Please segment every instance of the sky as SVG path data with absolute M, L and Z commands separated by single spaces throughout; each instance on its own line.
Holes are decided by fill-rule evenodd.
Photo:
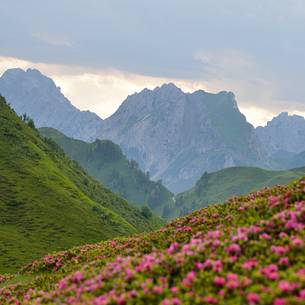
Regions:
M 173 82 L 185 91 L 190 92 L 199 89 L 214 92 L 226 90 L 234 92 L 240 109 L 255 126 L 264 124 L 280 112 L 285 111 L 305 115 L 305 0 L 156 0 L 152 1 L 134 0 L 26 0 L 0 0 L 0 73 L 11 67 L 37 68 L 47 75 L 53 78 L 64 94 L 79 108 L 92 110 L 104 118 L 112 114 L 129 94 L 140 91 L 145 87 L 152 88 L 166 82 Z

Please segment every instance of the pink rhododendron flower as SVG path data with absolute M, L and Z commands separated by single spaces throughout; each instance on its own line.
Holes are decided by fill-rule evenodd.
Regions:
M 223 272 L 222 271 L 223 268 L 221 260 L 218 260 L 214 262 L 212 270 L 217 273 Z
M 272 208 L 277 207 L 275 206 L 279 205 L 280 201 L 278 196 L 270 196 L 269 199 L 269 207 Z
M 280 238 L 284 238 L 288 237 L 288 234 L 284 232 L 281 232 L 279 235 Z
M 217 304 L 218 302 L 216 298 L 212 296 L 206 296 L 204 299 L 205 302 L 209 304 Z
M 271 250 L 272 252 L 277 254 L 278 255 L 282 255 L 288 252 L 288 248 L 283 246 L 271 246 Z
M 180 299 L 178 298 L 172 298 L 174 299 L 166 298 L 168 299 L 164 299 L 161 303 L 161 305 L 181 305 L 182 303 Z
M 60 280 L 58 284 L 58 288 L 61 290 L 65 288 L 66 286 L 66 282 L 63 278 L 62 280 Z
M 216 286 L 220 286 L 220 287 L 225 285 L 226 281 L 225 278 L 217 276 L 214 278 L 214 283 Z
M 203 269 L 204 268 L 204 264 L 200 262 L 196 262 L 195 264 L 195 268 L 199 270 Z
M 226 287 L 230 290 L 233 290 L 239 287 L 239 282 L 236 280 L 230 280 L 226 283 Z
M 245 287 L 249 286 L 252 282 L 252 280 L 247 277 L 246 277 L 242 279 L 241 284 L 244 288 Z
M 261 299 L 259 295 L 255 293 L 248 293 L 247 296 L 247 301 L 249 305 L 259 304 L 257 303 L 259 303 Z
M 271 237 L 270 235 L 266 233 L 262 233 L 260 236 L 260 238 L 268 240 L 272 238 Z
M 196 276 L 196 273 L 193 271 L 192 271 L 188 273 L 186 278 L 190 281 L 191 281 L 191 282 L 195 280 Z
M 238 275 L 233 273 L 229 273 L 228 275 L 227 273 L 227 278 L 228 282 L 230 280 L 238 280 Z
M 179 245 L 177 242 L 175 242 L 171 244 L 167 251 L 169 254 L 173 254 L 177 249 L 178 251 Z
M 177 294 L 178 290 L 178 288 L 176 287 L 171 287 L 171 289 L 170 289 L 173 294 Z
M 207 237 L 213 239 L 219 239 L 221 236 L 221 232 L 218 230 L 214 230 L 216 231 L 210 231 L 207 233 Z
M 160 286 L 154 286 L 153 288 L 153 292 L 157 294 L 162 294 L 164 290 L 164 288 Z
M 283 298 L 278 298 L 274 300 L 273 305 L 286 305 L 286 300 Z
M 301 239 L 292 237 L 291 240 L 291 244 L 295 247 L 301 247 L 303 245 L 303 241 Z
M 299 293 L 299 297 L 301 300 L 305 300 L 305 289 L 302 289 Z
M 77 283 L 78 282 L 82 281 L 83 280 L 83 276 L 81 272 L 80 271 L 76 271 L 78 272 L 75 272 L 72 278 L 73 281 Z
M 287 257 L 281 257 L 279 260 L 279 265 L 284 266 L 289 266 L 289 258 Z
M 272 264 L 266 267 L 261 269 L 261 272 L 267 279 L 272 280 L 277 280 L 278 278 L 278 267 L 276 265 Z
M 258 264 L 257 260 L 254 258 L 255 259 L 250 259 L 244 262 L 242 266 L 245 269 L 250 270 L 256 267 Z
M 278 288 L 284 292 L 289 292 L 291 290 L 291 286 L 289 282 L 287 281 L 282 281 L 278 284 Z
M 218 294 L 222 297 L 226 296 L 225 295 L 225 290 L 223 289 L 219 291 Z
M 241 249 L 239 245 L 237 244 L 232 244 L 226 248 L 226 251 L 230 254 L 240 255 L 241 251 Z

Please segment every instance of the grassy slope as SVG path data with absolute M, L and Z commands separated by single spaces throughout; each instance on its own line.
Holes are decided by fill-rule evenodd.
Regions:
M 6 272 L 15 270 L 24 264 L 50 251 L 68 248 L 72 246 L 152 229 L 158 227 L 162 222 L 154 216 L 149 220 L 142 216 L 139 210 L 131 206 L 124 200 L 115 195 L 95 181 L 82 170 L 77 163 L 68 159 L 54 142 L 43 140 L 39 135 L 38 131 L 29 127 L 5 104 L 4 100 L 0 96 L 0 272 Z
M 276 187 L 233 199 L 222 205 L 214 205 L 178 219 L 156 232 L 89 245 L 54 254 L 34 262 L 13 277 L 7 276 L 2 279 L 0 299 L 4 304 L 16 304 L 17 299 L 26 304 L 38 304 L 37 300 L 41 297 L 41 304 L 133 304 L 142 305 L 147 304 L 178 305 L 185 304 L 254 305 L 258 304 L 269 305 L 285 304 L 294 305 L 304 304 L 305 296 L 305 237 L 305 179 L 294 183 L 289 187 Z
M 44 136 L 52 139 L 63 148 L 67 155 L 78 162 L 87 172 L 112 190 L 130 202 L 134 203 L 138 206 L 142 206 L 146 204 L 154 211 L 162 216 L 164 207 L 173 205 L 172 193 L 165 188 L 162 184 L 151 181 L 137 166 L 134 162 L 130 162 L 123 154 L 119 146 L 110 141 L 104 140 L 97 140 L 93 143 L 87 143 L 83 141 L 73 139 L 68 137 L 56 130 L 51 128 L 40 128 L 39 131 Z
M 268 187 L 280 184 L 285 184 L 300 177 L 305 174 L 305 168 L 300 168 L 283 171 L 273 171 L 250 167 L 232 167 L 208 174 L 203 175 L 193 188 L 176 196 L 176 207 L 171 211 L 173 212 L 172 216 L 179 216 L 206 206 L 209 204 L 219 202 L 223 202 L 232 196 L 245 194 L 264 187 Z

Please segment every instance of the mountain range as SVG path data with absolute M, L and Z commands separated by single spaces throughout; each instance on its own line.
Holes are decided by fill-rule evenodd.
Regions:
M 114 237 L 147 231 L 157 228 L 164 223 L 158 217 L 144 213 L 100 184 L 86 173 L 78 164 L 67 157 L 59 146 L 52 140 L 42 138 L 30 120 L 23 121 L 6 103 L 4 99 L 0 96 L 0 273 L 11 272 L 34 259 L 51 251 L 64 249 L 86 243 L 90 243 Z
M 255 128 L 247 122 L 246 118 L 239 110 L 234 94 L 225 91 L 214 94 L 199 90 L 192 93 L 186 93 L 171 83 L 156 88 L 152 90 L 147 89 L 129 96 L 112 116 L 104 120 L 91 113 L 79 111 L 64 97 L 54 82 L 36 70 L 11 69 L 4 73 L 0 80 L 0 93 L 4 95 L 18 114 L 26 113 L 33 119 L 38 127 L 52 127 L 72 138 L 93 142 L 96 138 L 110 140 L 119 145 L 128 159 L 137 161 L 141 170 L 153 180 L 163 184 L 173 193 L 180 193 L 192 187 L 204 172 L 212 172 L 234 166 L 251 166 L 277 170 L 305 166 L 305 140 L 305 121 L 303 117 L 283 113 L 271 120 L 266 126 Z

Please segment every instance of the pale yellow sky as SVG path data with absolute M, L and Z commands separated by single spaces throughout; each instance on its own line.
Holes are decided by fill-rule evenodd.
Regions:
M 82 67 L 36 63 L 10 57 L 0 57 L 0 74 L 2 74 L 6 69 L 18 67 L 24 69 L 31 68 L 35 68 L 39 70 L 44 74 L 52 78 L 58 86 L 60 86 L 63 93 L 75 106 L 82 110 L 90 110 L 96 113 L 103 118 L 110 116 L 120 105 L 127 96 L 146 88 L 152 89 L 165 83 L 172 82 L 186 92 L 190 92 L 200 89 L 210 92 L 217 92 L 222 90 L 221 85 L 214 82 L 208 83 L 179 79 L 174 79 L 151 77 L 114 70 L 88 70 Z M 256 126 L 261 125 L 265 125 L 267 121 L 272 119 L 278 113 L 273 113 L 262 108 L 251 106 L 246 106 L 250 103 L 245 103 L 238 97 L 238 92 L 235 92 L 240 111 L 245 114 L 249 122 Z M 305 115 L 303 113 L 296 111 L 294 113 Z

